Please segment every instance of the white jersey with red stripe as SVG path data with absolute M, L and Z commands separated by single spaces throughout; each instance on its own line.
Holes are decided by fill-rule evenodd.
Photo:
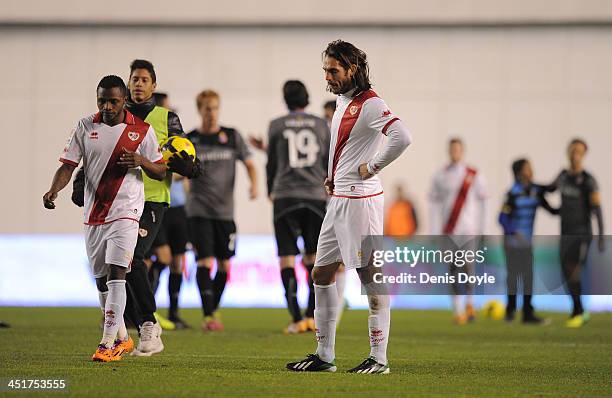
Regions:
M 103 124 L 100 113 L 81 119 L 73 131 L 65 148 L 60 157 L 60 161 L 77 167 L 82 158 L 86 179 L 85 190 L 84 223 L 88 225 L 100 225 L 120 219 L 130 219 L 139 221 L 144 205 L 144 188 L 141 168 L 128 168 L 116 164 L 124 150 L 138 153 L 150 161 L 158 163 L 163 161 L 156 135 L 152 127 L 126 110 L 125 121 L 114 126 Z
M 328 177 L 334 184 L 334 196 L 360 197 L 376 195 L 382 193 L 382 186 L 380 180 L 376 175 L 366 180 L 361 179 L 358 170 L 359 166 L 372 160 L 379 150 L 390 125 L 398 119 L 389 109 L 383 100 L 372 90 L 367 90 L 355 96 L 341 95 L 337 96 L 337 104 L 331 125 L 331 136 L 329 160 Z
M 442 234 L 454 208 L 457 197 L 464 183 L 468 168 L 464 163 L 447 165 L 434 175 L 429 196 L 431 205 L 430 214 L 430 234 L 435 235 Z M 455 235 L 475 235 L 484 233 L 484 229 L 487 193 L 484 179 L 481 172 L 476 171 L 453 229 L 451 233 Z

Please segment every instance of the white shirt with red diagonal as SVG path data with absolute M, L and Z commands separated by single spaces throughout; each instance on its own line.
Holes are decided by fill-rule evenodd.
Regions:
M 435 235 L 444 234 L 444 228 L 451 214 L 460 191 L 466 178 L 467 166 L 463 163 L 447 165 L 435 173 L 429 194 L 430 204 L 430 234 Z M 475 235 L 484 233 L 487 193 L 485 181 L 481 172 L 477 172 L 467 194 L 463 205 L 456 221 L 452 234 L 457 235 Z
M 144 205 L 144 188 L 141 168 L 125 168 L 117 164 L 120 156 L 126 150 L 138 153 L 152 162 L 158 163 L 163 161 L 156 136 L 153 127 L 126 111 L 125 121 L 112 127 L 103 123 L 100 113 L 81 119 L 73 131 L 65 148 L 60 157 L 60 161 L 77 167 L 82 158 L 86 177 L 85 190 L 84 223 L 88 225 L 100 225 L 120 219 L 131 219 L 139 221 Z
M 358 170 L 361 164 L 366 163 L 373 159 L 379 150 L 389 127 L 392 123 L 398 120 L 389 109 L 383 100 L 372 90 L 367 90 L 354 97 L 347 95 L 338 95 L 337 100 L 337 106 L 331 124 L 331 135 L 328 176 L 334 183 L 334 196 L 364 197 L 382 194 L 382 185 L 377 175 L 364 181 L 360 176 Z

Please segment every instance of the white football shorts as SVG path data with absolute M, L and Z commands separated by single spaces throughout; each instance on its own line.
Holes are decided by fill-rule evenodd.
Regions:
M 129 219 L 120 219 L 109 223 L 100 225 L 85 225 L 85 240 L 87 253 L 94 278 L 99 278 L 108 275 L 110 264 L 128 268 L 128 273 L 132 260 L 134 251 L 138 238 L 139 222 Z
M 367 265 L 372 251 L 372 241 L 366 238 L 370 236 L 378 236 L 383 235 L 384 205 L 384 194 L 374 195 L 376 196 L 353 198 L 334 196 L 329 200 L 326 213 L 319 236 L 316 257 L 315 266 L 325 266 L 342 261 L 347 269 L 359 268 Z

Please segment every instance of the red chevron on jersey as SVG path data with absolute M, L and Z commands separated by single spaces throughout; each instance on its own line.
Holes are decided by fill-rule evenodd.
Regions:
M 97 224 L 104 223 L 115 198 L 120 188 L 128 169 L 125 167 L 117 164 L 120 157 L 125 151 L 135 152 L 146 135 L 149 125 L 132 116 L 131 120 L 134 124 L 127 124 L 125 129 L 118 140 L 106 166 L 95 194 L 95 198 L 88 222 L 88 224 Z
M 357 95 L 351 102 L 346 109 L 339 126 L 336 144 L 334 151 L 334 153 L 331 180 L 333 181 L 338 163 L 343 150 L 349 138 L 351 132 L 358 119 L 365 101 L 374 97 L 378 97 L 376 93 L 372 90 L 367 90 Z

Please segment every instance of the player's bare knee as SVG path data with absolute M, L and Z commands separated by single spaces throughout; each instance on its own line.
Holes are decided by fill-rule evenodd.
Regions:
M 368 266 L 366 267 L 358 268 L 357 271 L 358 277 L 359 275 L 360 280 L 363 285 L 367 285 L 373 281 L 373 277 L 375 273 L 381 271 L 376 267 L 372 266 Z
M 163 245 L 165 246 L 158 247 L 156 250 L 156 255 L 159 262 L 163 264 L 169 264 L 172 260 L 172 255 L 170 247 L 167 245 Z
M 217 259 L 218 269 L 220 271 L 224 272 L 228 272 L 229 268 L 229 264 L 230 264 L 229 260 L 227 260 Z
M 324 268 L 326 267 L 314 267 L 311 274 L 313 282 L 315 285 L 319 285 L 323 286 L 331 284 L 331 278 L 328 271 L 327 273 Z
M 127 269 L 124 267 L 119 266 L 115 265 L 111 265 L 110 267 L 110 271 L 108 276 L 108 280 L 124 280 L 126 279 Z
M 295 264 L 295 256 L 280 256 L 279 260 L 281 269 L 292 268 L 294 268 Z

